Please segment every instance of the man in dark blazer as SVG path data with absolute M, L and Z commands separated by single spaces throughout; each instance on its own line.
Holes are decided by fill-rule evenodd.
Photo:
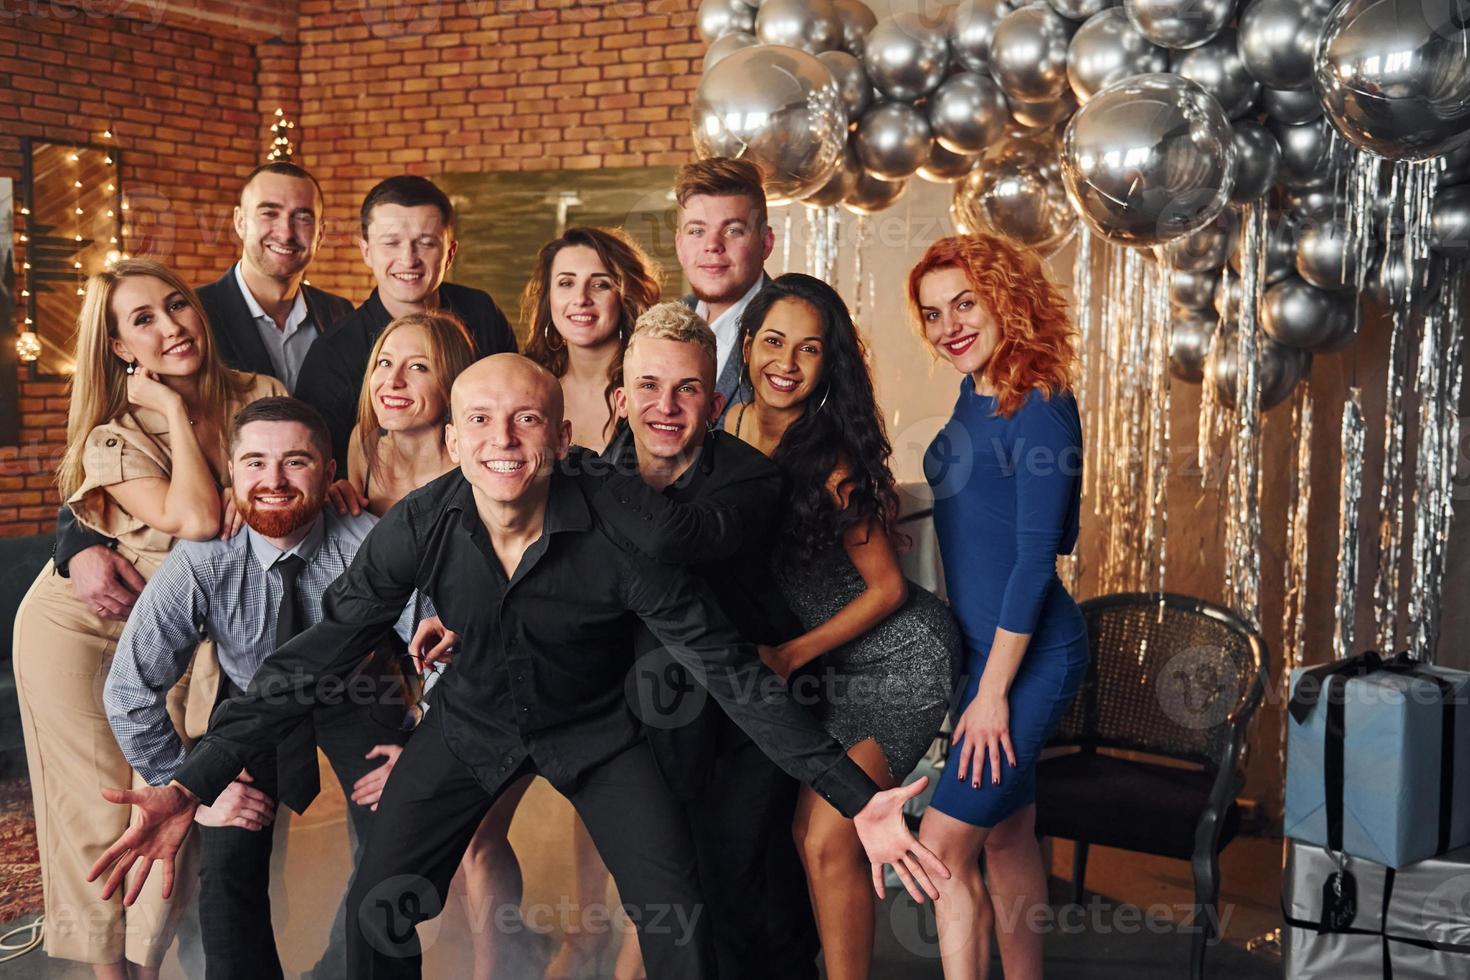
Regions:
M 454 210 L 446 194 L 424 177 L 402 175 L 379 182 L 367 195 L 360 210 L 362 257 L 373 273 L 377 285 L 368 299 L 311 349 L 303 366 L 296 395 L 316 407 L 328 423 L 339 472 L 346 473 L 348 440 L 356 421 L 358 398 L 374 343 L 393 318 L 414 312 L 442 310 L 456 315 L 467 326 L 478 357 L 517 350 L 516 338 L 506 318 L 488 292 L 442 281 L 458 247 L 454 235 Z

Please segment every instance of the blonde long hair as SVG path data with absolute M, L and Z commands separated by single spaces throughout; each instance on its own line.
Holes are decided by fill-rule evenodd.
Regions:
M 92 430 L 129 412 L 126 365 L 112 350 L 111 341 L 118 336 L 116 319 L 111 304 L 118 284 L 130 278 L 153 277 L 181 294 L 204 326 L 199 339 L 201 363 L 198 373 L 199 403 L 218 422 L 222 439 L 232 403 L 244 397 L 248 388 L 245 378 L 225 367 L 214 346 L 209 319 L 193 290 L 176 273 L 158 262 L 130 258 L 90 277 L 77 323 L 74 372 L 70 384 L 70 401 L 67 426 L 67 448 L 58 471 L 57 483 L 63 500 L 69 499 L 85 482 L 83 459 L 86 441 Z

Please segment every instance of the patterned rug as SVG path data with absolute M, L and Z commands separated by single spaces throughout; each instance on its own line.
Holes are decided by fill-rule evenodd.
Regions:
M 20 777 L 0 781 L 0 923 L 6 923 L 40 914 L 43 909 L 41 878 L 33 818 L 31 788 L 28 778 Z

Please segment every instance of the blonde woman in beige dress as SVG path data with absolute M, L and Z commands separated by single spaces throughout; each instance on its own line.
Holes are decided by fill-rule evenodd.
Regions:
M 57 477 L 62 496 L 82 523 L 116 540 L 116 551 L 149 579 L 177 539 L 205 540 L 221 532 L 221 486 L 227 474 L 224 436 L 233 413 L 256 398 L 286 393 L 276 379 L 225 369 L 213 348 L 205 316 L 193 292 L 172 271 L 155 263 L 132 259 L 90 279 L 80 315 L 65 455 Z M 90 963 L 98 980 L 155 979 L 191 890 L 192 863 L 180 869 L 178 888 L 165 898 L 163 880 L 149 881 L 138 903 L 124 910 L 120 895 L 103 901 L 100 886 L 86 882 L 87 870 L 128 824 L 129 812 L 104 800 L 102 789 L 143 785 L 114 741 L 102 703 L 102 690 L 123 624 L 82 603 L 48 562 L 22 602 L 16 616 L 13 659 L 34 802 L 45 902 L 45 946 L 48 956 Z M 186 686 L 170 693 L 171 714 L 182 732 Z

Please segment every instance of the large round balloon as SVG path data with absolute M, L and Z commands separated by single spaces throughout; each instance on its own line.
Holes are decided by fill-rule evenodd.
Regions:
M 732 53 L 743 48 L 755 46 L 760 42 L 753 34 L 738 32 L 733 32 L 726 34 L 712 42 L 707 49 L 703 62 L 703 71 L 707 72 L 716 64 Z
M 1173 240 L 1160 247 L 1163 260 L 1174 269 L 1192 273 L 1199 273 L 1220 269 L 1226 262 L 1230 254 L 1239 223 L 1232 210 L 1221 210 L 1219 216 L 1203 228 Z
M 1357 249 L 1342 223 L 1335 220 L 1305 220 L 1297 235 L 1295 264 L 1298 275 L 1307 282 L 1321 289 L 1334 290 L 1355 290 L 1359 264 Z M 1376 258 L 1377 251 L 1376 242 L 1369 259 Z
M 1196 273 L 1176 270 L 1171 273 L 1169 281 L 1170 301 L 1177 306 L 1197 310 L 1210 309 L 1213 305 L 1215 290 L 1220 278 L 1219 273 L 1215 271 Z
M 849 138 L 845 146 L 842 161 L 828 181 L 818 189 L 802 198 L 802 203 L 813 208 L 833 206 L 841 203 L 852 193 L 864 171 L 853 144 L 853 140 Z
M 1076 25 L 1055 12 L 1047 3 L 1038 0 L 1005 15 L 996 26 L 990 52 L 989 71 L 1007 96 L 1030 102 L 1059 97 L 1067 84 L 1067 58 L 1069 43 Z
M 937 141 L 931 145 L 929 160 L 917 170 L 917 176 L 934 183 L 952 183 L 968 173 L 979 159 L 978 154 L 957 154 L 950 151 Z
M 1187 312 L 1176 312 L 1172 319 L 1170 332 L 1168 362 L 1171 375 L 1182 381 L 1198 384 L 1203 380 L 1205 359 L 1218 321 L 1214 316 L 1191 310 Z
M 1269 409 L 1285 400 L 1297 382 L 1309 372 L 1312 359 L 1310 351 L 1287 347 L 1258 334 L 1256 341 L 1259 359 L 1258 380 L 1261 409 Z M 1227 407 L 1235 408 L 1237 396 L 1239 331 L 1232 326 L 1221 330 L 1215 335 L 1205 362 L 1205 381 L 1213 386 L 1218 400 Z
M 1452 258 L 1470 258 L 1470 185 L 1460 185 L 1439 190 L 1436 194 L 1433 209 L 1431 231 L 1432 249 L 1442 255 Z
M 763 45 L 741 49 L 724 58 L 705 74 L 696 90 L 692 114 L 694 147 L 698 157 L 724 156 L 751 160 L 764 168 L 767 193 L 773 204 L 799 199 L 826 183 L 840 163 L 846 138 L 847 118 L 838 91 L 827 68 L 812 54 L 789 47 Z
M 1151 43 L 1133 26 L 1122 8 L 1112 7 L 1094 15 L 1079 27 L 1070 42 L 1067 59 L 1067 72 L 1069 83 L 1078 101 L 1084 103 L 1098 90 L 1115 81 L 1138 74 L 1162 72 L 1168 70 L 1168 58 L 1165 49 Z
M 859 58 L 864 56 L 867 35 L 877 23 L 876 16 L 863 0 L 833 0 L 834 6 L 841 28 L 841 45 L 843 49 Z
M 702 39 L 709 43 L 732 32 L 750 33 L 754 32 L 755 8 L 740 0 L 700 0 L 697 13 L 697 26 Z
M 842 36 L 842 28 L 835 8 L 830 0 L 762 0 L 755 21 L 755 33 L 763 44 L 796 47 L 813 54 L 839 47 Z
M 1161 244 L 1205 227 L 1225 207 L 1234 182 L 1236 163 L 1231 125 L 1216 100 L 1193 82 L 1172 74 L 1150 74 L 1115 82 L 1094 95 L 1068 122 L 1063 140 L 1062 169 L 1068 195 L 1087 225 L 1103 238 L 1121 245 L 1146 246 Z
M 1266 128 L 1253 121 L 1239 120 L 1233 125 L 1233 137 L 1237 158 L 1236 178 L 1230 197 L 1231 203 L 1242 204 L 1253 202 L 1261 198 L 1275 182 L 1281 159 L 1280 147 L 1275 138 Z
M 1328 16 L 1317 51 L 1314 81 L 1328 117 L 1349 142 L 1392 159 L 1420 160 L 1445 153 L 1470 142 L 1470 6 L 1463 0 L 1345 0 Z
M 860 61 L 854 56 L 844 51 L 824 51 L 817 58 L 827 67 L 838 87 L 849 121 L 856 121 L 873 102 L 873 88 Z
M 1279 145 L 1281 156 L 1278 178 L 1283 185 L 1296 188 L 1323 185 L 1330 177 L 1331 128 L 1324 119 L 1320 119 L 1299 125 L 1288 125 L 1272 120 L 1267 124 Z
M 908 180 L 888 181 L 877 178 L 865 172 L 858 177 L 852 190 L 841 206 L 855 213 L 862 214 L 876 213 L 893 205 L 907 191 Z
M 1171 49 L 1189 49 L 1206 43 L 1216 36 L 1229 21 L 1235 7 L 1234 0 L 1124 0 L 1124 7 L 1130 20 L 1145 37 L 1155 44 Z
M 1240 14 L 1237 40 L 1240 54 L 1249 72 L 1263 85 L 1280 89 L 1297 89 L 1311 86 L 1315 51 L 1325 20 L 1326 10 L 1305 0 L 1251 0 Z
M 1234 119 L 1244 115 L 1251 110 L 1262 88 L 1246 69 L 1237 49 L 1235 31 L 1225 30 L 1205 44 L 1191 49 L 1178 58 L 1174 68 L 1177 73 L 1196 82 L 1219 101 L 1227 116 Z
M 1290 347 L 1312 350 L 1339 342 L 1344 335 L 1353 333 L 1355 299 L 1347 294 L 1320 289 L 1294 275 L 1268 288 L 1263 297 L 1261 308 L 1261 329 L 1275 341 Z
M 928 100 L 927 114 L 935 139 L 952 153 L 973 154 L 982 151 L 1004 134 L 1009 121 L 1009 111 L 1006 99 L 999 87 L 989 76 L 967 71 L 955 74 L 945 80 Z
M 1383 255 L 1376 269 L 1370 270 L 1367 276 L 1368 293 L 1385 306 L 1414 309 L 1420 306 L 1435 293 L 1438 286 L 1440 264 L 1436 262 L 1421 262 L 1411 269 L 1405 258 L 1402 248 L 1389 248 Z
M 954 8 L 949 35 L 949 41 L 952 55 L 958 65 L 968 71 L 987 73 L 989 69 L 989 54 L 996 24 L 1014 9 L 1009 0 L 964 0 Z
M 1280 89 L 1263 87 L 1261 101 L 1266 115 L 1278 122 L 1290 125 L 1298 125 L 1313 121 L 1322 115 L 1321 103 L 1313 89 Z
M 1438 178 L 1438 187 L 1443 188 L 1470 182 L 1470 144 L 1467 144 L 1440 156 L 1440 170 Z
M 1060 98 L 1048 99 L 1033 102 L 1007 97 L 1011 118 L 1021 127 L 1032 130 L 1051 129 L 1071 116 L 1077 107 L 1076 98 L 1069 88 L 1064 90 Z
M 944 77 L 949 63 L 949 52 L 945 25 L 925 19 L 914 13 L 905 12 L 882 19 L 867 37 L 864 64 L 875 87 L 888 98 L 899 101 L 910 101 L 927 95 L 937 87 Z
M 986 232 L 1007 238 L 1044 255 L 1052 254 L 1070 238 L 1075 228 L 1076 216 L 1068 202 L 1062 184 L 1055 136 L 1048 133 L 1033 135 L 1010 135 L 991 147 L 972 171 L 956 184 L 951 216 L 961 233 Z
M 867 172 L 883 180 L 899 180 L 912 174 L 928 160 L 932 133 L 924 114 L 912 105 L 904 102 L 887 102 L 872 107 L 858 121 L 854 141 L 859 158 Z

